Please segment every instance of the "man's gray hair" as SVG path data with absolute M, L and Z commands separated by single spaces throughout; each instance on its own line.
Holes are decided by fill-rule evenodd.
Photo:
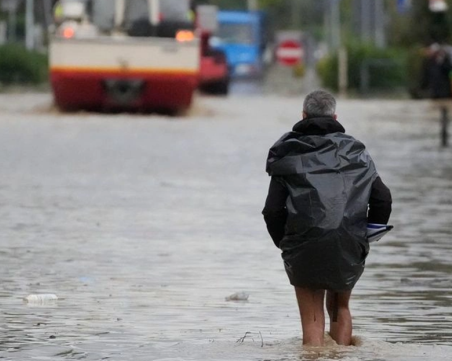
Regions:
M 308 94 L 305 99 L 303 105 L 303 110 L 308 117 L 316 117 L 333 116 L 336 111 L 336 101 L 334 97 L 329 92 L 322 90 L 317 90 Z

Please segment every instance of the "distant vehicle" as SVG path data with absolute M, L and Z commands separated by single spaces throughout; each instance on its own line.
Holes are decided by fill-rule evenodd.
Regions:
M 60 20 L 50 40 L 50 74 L 55 103 L 62 110 L 90 109 L 94 110 L 119 109 L 143 111 L 160 110 L 175 112 L 187 109 L 191 105 L 194 92 L 199 85 L 200 67 L 200 41 L 196 35 L 189 0 L 61 0 Z
M 215 36 L 212 40 L 214 48 L 225 52 L 232 77 L 259 77 L 263 75 L 264 69 L 264 63 L 263 58 L 267 40 L 266 18 L 265 13 L 258 11 L 218 11 L 219 28 Z
M 197 8 L 196 14 L 197 20 L 196 22 L 199 35 L 200 33 L 201 43 L 200 83 L 200 90 L 205 93 L 217 95 L 227 95 L 229 91 L 229 85 L 230 81 L 229 68 L 225 52 L 221 50 L 212 48 L 210 40 L 215 32 L 218 31 L 218 18 L 217 20 L 218 7 L 211 5 L 202 5 Z

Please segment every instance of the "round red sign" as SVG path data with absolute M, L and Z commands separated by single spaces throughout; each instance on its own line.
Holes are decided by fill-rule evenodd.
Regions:
M 304 53 L 301 45 L 298 41 L 294 40 L 285 40 L 280 43 L 277 47 L 276 52 L 276 57 L 278 62 L 283 65 L 288 66 L 293 66 L 299 64 L 302 60 Z

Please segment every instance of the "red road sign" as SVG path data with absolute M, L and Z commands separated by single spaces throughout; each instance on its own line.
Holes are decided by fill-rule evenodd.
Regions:
M 293 66 L 299 64 L 302 60 L 304 54 L 303 49 L 301 45 L 298 41 L 294 40 L 286 40 L 281 42 L 278 46 L 276 50 L 276 57 L 278 62 L 283 65 L 288 66 Z

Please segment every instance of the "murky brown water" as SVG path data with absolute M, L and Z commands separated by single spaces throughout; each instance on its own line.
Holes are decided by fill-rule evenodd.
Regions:
M 157 116 L 78 114 L 63 115 L 47 111 L 49 95 L 0 95 L 0 225 L 2 230 L 0 256 L 0 358 L 11 360 L 235 360 L 328 360 L 407 361 L 452 359 L 452 227 L 452 149 L 439 149 L 439 122 L 427 103 L 404 101 L 340 101 L 339 117 L 349 133 L 365 141 L 394 197 L 393 232 L 372 247 L 366 271 L 355 290 L 352 305 L 357 346 L 346 348 L 331 345 L 319 350 L 303 350 L 295 298 L 287 280 L 276 248 L 266 233 L 261 214 L 269 180 L 264 171 L 265 156 L 270 145 L 297 120 L 302 99 L 264 96 L 199 99 L 192 113 L 186 118 L 169 118 Z M 54 305 L 26 305 L 21 298 L 34 293 L 54 293 L 61 299 Z M 241 290 L 250 294 L 248 302 L 227 302 L 224 297 Z

